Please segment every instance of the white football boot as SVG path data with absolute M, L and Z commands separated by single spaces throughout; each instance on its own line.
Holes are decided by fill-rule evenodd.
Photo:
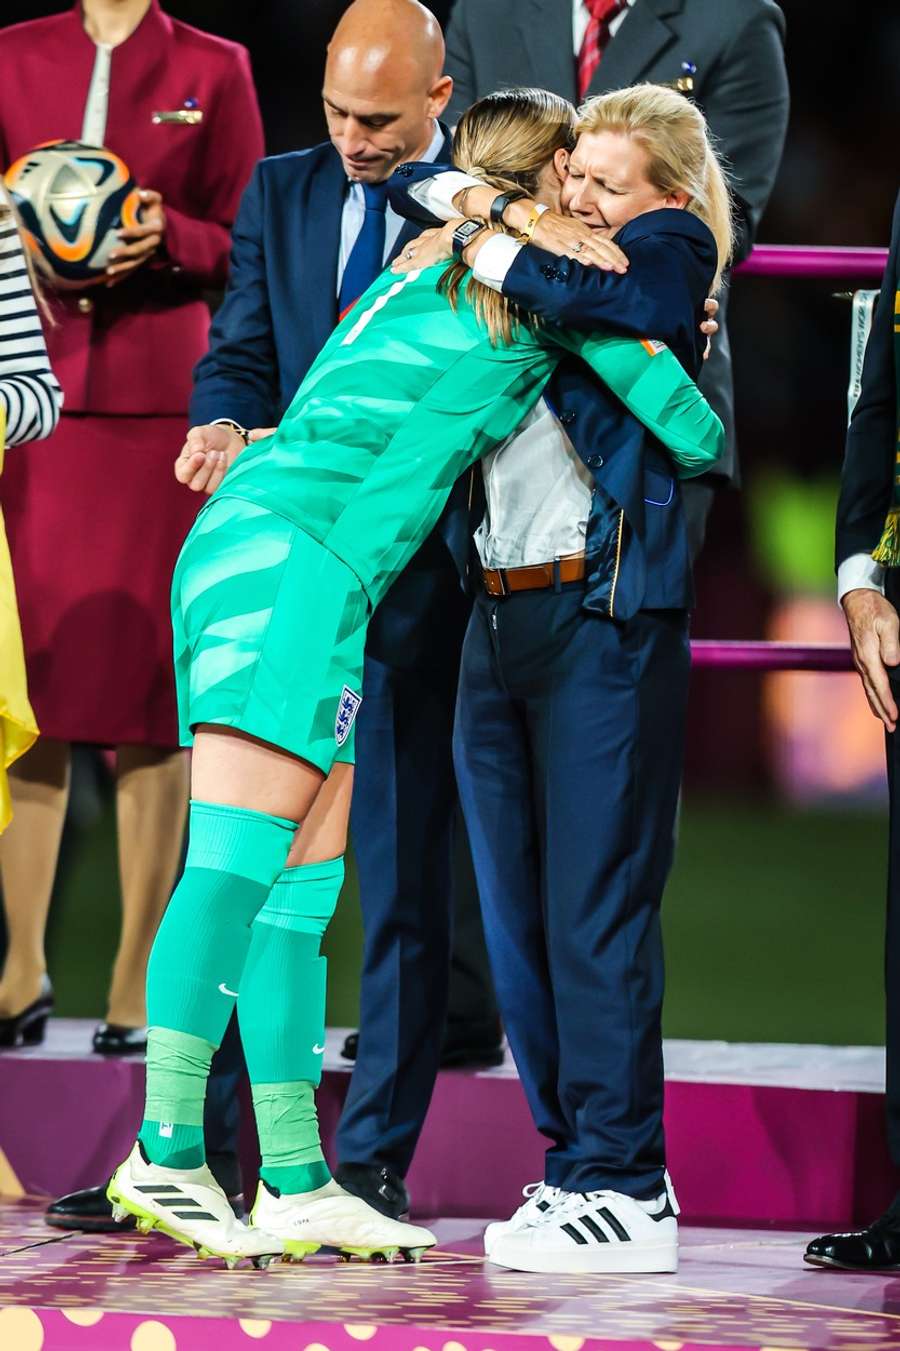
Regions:
M 490 1258 L 492 1247 L 501 1236 L 518 1231 L 533 1223 L 537 1223 L 558 1196 L 558 1189 L 540 1181 L 523 1187 L 522 1194 L 527 1200 L 514 1213 L 509 1220 L 492 1222 L 486 1227 L 483 1237 L 485 1253 Z
M 502 1235 L 492 1244 L 489 1260 L 497 1265 L 513 1270 L 554 1274 L 675 1272 L 678 1267 L 678 1205 L 670 1179 L 666 1173 L 666 1189 L 652 1201 L 640 1201 L 614 1191 L 604 1190 L 585 1193 L 560 1192 L 552 1205 L 538 1220 L 515 1232 Z
M 137 1229 L 144 1234 L 155 1229 L 195 1249 L 201 1258 L 220 1257 L 231 1269 L 243 1259 L 250 1259 L 255 1267 L 263 1267 L 283 1255 L 283 1246 L 278 1238 L 236 1219 L 230 1203 L 207 1166 L 187 1170 L 164 1167 L 147 1162 L 138 1141 L 125 1162 L 117 1168 L 107 1188 L 107 1197 L 112 1203 L 114 1220 L 120 1221 L 131 1215 L 137 1218 Z
M 276 1235 L 289 1259 L 300 1260 L 323 1247 L 336 1248 L 348 1260 L 353 1256 L 375 1261 L 391 1261 L 399 1255 L 407 1261 L 418 1261 L 426 1249 L 435 1246 L 436 1238 L 429 1230 L 385 1217 L 364 1201 L 346 1191 L 332 1179 L 326 1185 L 307 1193 L 278 1195 L 264 1183 L 260 1183 L 250 1222 L 266 1233 Z

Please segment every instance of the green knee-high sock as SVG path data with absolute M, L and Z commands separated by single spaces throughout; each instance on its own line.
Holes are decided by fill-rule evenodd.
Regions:
M 344 877 L 343 857 L 325 862 L 287 869 L 282 873 L 253 924 L 253 934 L 241 985 L 238 1014 L 253 1098 L 262 1158 L 260 1176 L 275 1191 L 291 1194 L 313 1190 L 329 1180 L 330 1174 L 321 1149 L 313 1090 L 320 1083 L 325 1036 L 326 961 L 319 953 L 321 939 L 335 908 Z
M 203 1108 L 210 1061 L 223 1036 L 235 1004 L 250 941 L 251 927 L 285 862 L 297 827 L 296 823 L 249 810 L 193 801 L 190 807 L 188 852 L 184 872 L 170 901 L 151 952 L 147 978 L 148 1040 L 145 1114 L 138 1138 L 151 1162 L 181 1169 L 200 1166 L 204 1161 Z

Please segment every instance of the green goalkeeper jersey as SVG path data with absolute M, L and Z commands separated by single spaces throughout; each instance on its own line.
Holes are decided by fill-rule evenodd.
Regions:
M 580 356 L 667 448 L 684 476 L 706 470 L 721 454 L 724 434 L 720 421 L 671 352 L 663 344 L 544 326 L 532 331 L 522 325 L 513 343 L 493 345 L 473 306 L 461 294 L 456 312 L 436 288 L 444 263 L 400 277 L 384 272 L 335 330 L 304 379 L 274 436 L 248 446 L 228 472 L 218 494 L 253 501 L 291 520 L 350 567 L 375 605 L 436 523 L 454 483 L 464 470 L 511 435 L 540 397 L 547 380 L 568 352 Z

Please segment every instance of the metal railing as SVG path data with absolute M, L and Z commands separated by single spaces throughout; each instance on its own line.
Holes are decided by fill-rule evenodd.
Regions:
M 691 646 L 693 667 L 700 669 L 733 669 L 767 671 L 812 671 L 845 672 L 854 670 L 850 647 L 837 643 L 796 643 L 764 641 L 693 640 Z M 757 245 L 735 271 L 752 275 L 831 278 L 852 278 L 869 281 L 880 281 L 887 261 L 888 250 L 884 248 L 786 245 Z

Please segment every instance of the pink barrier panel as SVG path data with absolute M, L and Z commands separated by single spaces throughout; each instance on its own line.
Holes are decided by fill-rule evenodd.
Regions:
M 696 640 L 691 643 L 693 667 L 701 668 L 767 670 L 824 671 L 845 672 L 855 670 L 849 647 L 836 643 L 798 644 L 757 640 L 744 641 Z
M 874 281 L 880 281 L 887 259 L 887 249 L 871 247 L 807 246 L 784 245 L 756 245 L 749 257 L 736 267 L 735 271 L 759 275 L 845 278 L 849 276 Z

